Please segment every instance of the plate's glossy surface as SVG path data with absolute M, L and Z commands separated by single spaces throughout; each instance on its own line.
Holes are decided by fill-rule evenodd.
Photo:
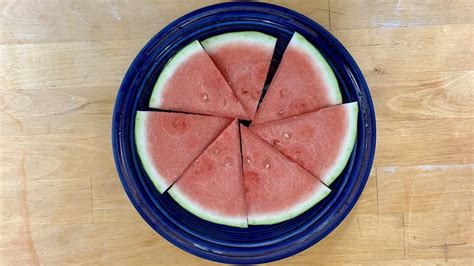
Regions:
M 183 16 L 169 25 L 157 34 L 140 52 L 130 67 L 124 79 L 116 100 L 112 129 L 113 145 L 116 166 L 124 188 L 135 207 L 152 228 L 173 244 L 192 254 L 211 260 L 228 263 L 261 263 L 280 259 L 297 253 L 311 246 L 329 234 L 347 215 L 358 199 L 365 185 L 371 169 L 375 147 L 375 115 L 369 91 L 361 72 L 348 52 L 334 37 L 318 24 L 296 12 L 277 6 L 260 3 L 226 3 L 203 8 Z M 168 194 L 160 195 L 149 180 L 141 166 L 135 148 L 133 130 L 136 110 L 148 110 L 148 102 L 151 91 L 159 73 L 165 64 L 175 52 L 194 39 L 202 40 L 210 36 L 225 32 L 241 30 L 256 30 L 278 37 L 278 42 L 268 81 L 270 79 L 293 32 L 298 31 L 319 49 L 333 68 L 339 81 L 344 102 L 358 101 L 360 110 L 357 142 L 349 162 L 341 176 L 331 186 L 332 192 L 328 197 L 305 213 L 291 220 L 271 226 L 252 226 L 246 229 L 228 227 L 204 221 L 191 214 L 176 204 Z

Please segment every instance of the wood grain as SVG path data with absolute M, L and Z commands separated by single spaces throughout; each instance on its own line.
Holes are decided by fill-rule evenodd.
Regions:
M 364 0 L 360 1 L 344 0 L 330 0 L 331 20 L 331 29 L 338 29 L 377 28 L 385 28 L 406 27 L 410 28 L 429 25 L 454 24 L 474 23 L 474 18 L 472 15 L 474 12 L 474 2 L 467 0 L 447 0 L 425 1 L 408 0 L 386 1 L 376 1 Z
M 221 2 L 217 0 L 208 0 L 200 1 L 184 0 L 177 1 L 161 0 L 157 1 L 143 0 L 135 3 L 124 0 L 104 1 L 97 3 L 93 1 L 48 1 L 39 6 L 34 5 L 34 1 L 7 1 L 3 0 L 0 5 L 3 12 L 0 15 L 0 22 L 4 30 L 0 31 L 0 43 L 7 44 L 28 43 L 71 42 L 117 40 L 151 38 L 160 29 L 177 18 L 200 7 Z M 268 2 L 294 9 L 308 16 L 329 28 L 329 5 L 327 0 L 310 1 L 306 0 L 295 1 L 283 0 L 268 1 Z
M 462 24 L 458 25 L 438 25 L 422 27 L 388 28 L 383 28 L 348 30 L 336 30 L 332 31 L 339 40 L 346 46 L 365 74 L 417 73 L 455 71 L 465 71 L 474 70 L 474 34 L 472 30 L 473 24 Z
M 119 179 L 112 176 L 105 178 L 92 178 L 92 199 L 93 219 L 94 223 L 104 223 L 108 222 L 112 223 L 121 222 L 134 222 L 141 223 L 141 218 L 131 203 L 126 195 Z
M 19 262 L 26 264 L 117 264 L 125 265 L 136 264 L 150 265 L 155 263 L 164 265 L 168 263 L 187 265 L 202 265 L 203 261 L 178 249 L 155 234 L 149 226 L 144 223 L 132 223 L 127 223 L 61 224 L 31 225 L 31 235 L 25 234 L 22 228 L 10 225 L 0 230 L 8 230 L 8 234 L 0 240 L 1 247 L 0 256 L 5 264 L 15 264 Z M 33 246 L 28 246 L 33 242 Z
M 118 264 L 123 265 L 204 265 L 211 264 L 176 248 L 154 232 L 141 218 L 128 200 L 117 176 L 112 156 L 110 126 L 115 97 L 124 74 L 136 54 L 153 35 L 174 19 L 194 9 L 220 1 L 163 0 L 45 1 L 0 0 L 0 265 Z M 349 50 L 365 75 L 372 94 L 377 116 L 377 148 L 374 167 L 361 197 L 351 213 L 336 230 L 318 244 L 301 253 L 279 262 L 285 265 L 473 265 L 474 251 L 473 237 L 474 119 L 474 19 L 473 2 L 468 0 L 394 1 L 302 0 L 298 1 L 276 0 L 271 2 L 291 8 L 317 21 L 333 33 Z
M 19 173 L 19 169 L 23 169 L 28 181 L 33 180 L 80 179 L 93 177 L 116 176 L 116 173 L 113 161 L 110 137 L 108 132 L 104 132 L 100 137 L 85 136 L 80 133 L 72 136 L 58 135 L 54 135 L 7 137 L 0 137 L 0 146 L 3 147 L 1 153 L 2 159 L 0 171 L 0 176 L 2 180 L 16 181 L 20 180 Z
M 434 120 L 416 120 L 389 122 L 380 122 L 377 124 L 378 130 L 378 146 L 376 152 L 375 165 L 382 166 L 417 165 L 440 164 L 472 164 L 474 161 L 474 132 L 473 127 L 474 123 L 474 119 L 438 119 Z
M 1 212 L 0 223 L 4 224 L 11 223 L 16 224 L 28 219 L 30 225 L 34 224 L 91 223 L 92 219 L 91 186 L 89 179 L 64 179 L 59 182 L 52 180 L 42 181 L 44 180 L 32 181 L 21 180 L 19 181 L 1 181 L 0 185 L 3 191 L 0 198 L 3 202 Z
M 137 53 L 147 43 L 146 38 L 136 40 L 98 41 L 88 41 L 78 42 L 7 45 L 0 45 L 0 51 L 4 62 L 0 74 L 4 81 L 3 88 L 13 92 L 33 89 L 37 90 L 42 89 L 67 89 L 109 87 L 117 88 L 126 70 Z
M 311 262 L 306 262 L 296 264 L 298 265 L 312 265 L 337 266 L 341 265 L 360 266 L 370 266 L 374 265 L 391 266 L 396 266 L 419 265 L 424 266 L 441 265 L 458 266 L 471 265 L 474 261 L 472 258 L 448 258 L 444 259 L 412 259 L 390 260 L 372 260 L 362 261 L 364 260 L 353 261 L 349 260 L 345 261 L 323 261 L 315 260 Z M 278 263 L 278 265 L 295 265 L 290 262 L 283 261 Z
M 474 242 L 473 241 L 473 234 L 474 222 L 471 208 L 471 210 L 466 212 L 462 211 L 457 212 L 453 211 L 418 213 L 404 213 L 404 219 L 406 252 L 407 258 L 446 258 L 461 257 L 466 254 L 473 255 Z
M 413 167 L 386 167 L 377 169 L 378 187 L 378 195 L 379 213 L 395 213 L 399 212 L 408 213 L 431 212 L 464 211 L 469 211 L 473 209 L 474 187 L 473 179 L 474 171 L 474 165 L 424 165 Z
M 474 71 L 453 71 L 451 72 L 428 72 L 421 75 L 417 73 L 375 74 L 366 75 L 367 82 L 369 83 L 373 99 L 376 104 L 377 118 L 378 121 L 397 121 L 410 120 L 456 118 L 474 118 L 473 91 L 465 88 L 474 88 Z

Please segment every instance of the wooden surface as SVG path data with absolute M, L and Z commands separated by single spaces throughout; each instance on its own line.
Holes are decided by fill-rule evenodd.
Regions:
M 112 156 L 110 135 L 111 115 L 117 90 L 125 71 L 138 51 L 157 31 L 176 18 L 194 9 L 217 1 L 136 0 L 96 1 L 79 0 L 55 1 L 0 0 L 0 265 L 53 264 L 85 263 L 90 264 L 205 264 L 209 263 L 177 249 L 154 233 L 137 214 L 128 201 L 117 177 Z M 271 1 L 286 6 L 308 16 L 326 27 L 348 48 L 365 74 L 373 96 L 377 116 L 378 138 L 374 168 L 362 197 L 352 213 L 332 234 L 315 246 L 293 257 L 283 260 L 280 264 L 313 264 L 336 265 L 347 263 L 367 265 L 382 264 L 396 265 L 423 264 L 473 265 L 474 254 L 473 227 L 474 131 L 473 94 L 474 84 L 474 0 L 331 1 L 289 1 Z

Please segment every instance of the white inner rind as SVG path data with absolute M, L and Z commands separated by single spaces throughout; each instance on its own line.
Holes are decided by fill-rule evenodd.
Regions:
M 342 104 L 342 96 L 339 88 L 337 79 L 332 69 L 326 60 L 321 54 L 315 46 L 314 46 L 308 41 L 299 33 L 295 32 L 288 46 L 295 46 L 302 50 L 310 57 L 312 62 L 317 65 L 319 69 L 323 72 L 324 80 L 326 83 L 326 87 L 330 89 L 328 92 L 331 98 L 331 104 L 333 105 Z
M 202 45 L 206 51 L 212 51 L 230 43 L 242 42 L 249 43 L 253 43 L 259 46 L 265 46 L 273 50 L 276 44 L 277 40 L 275 37 L 260 32 L 254 31 L 242 31 L 240 32 L 234 32 L 226 33 L 218 35 L 208 38 L 201 42 Z
M 301 214 L 309 209 L 326 197 L 331 191 L 330 189 L 323 184 L 314 191 L 313 195 L 302 202 L 299 202 L 288 208 L 278 212 L 270 213 L 259 215 L 253 214 L 248 216 L 248 225 L 269 225 L 279 223 L 295 217 Z
M 173 76 L 175 71 L 191 56 L 196 53 L 203 51 L 201 44 L 196 40 L 195 40 L 179 51 L 171 60 L 167 62 L 164 68 L 160 74 L 154 87 L 149 103 L 149 107 L 156 108 L 160 108 L 162 103 L 162 96 L 164 92 L 164 88 L 166 83 L 168 82 L 169 78 Z
M 135 141 L 137 149 L 138 154 L 143 167 L 145 171 L 150 178 L 153 183 L 160 193 L 163 193 L 170 185 L 162 175 L 158 171 L 154 165 L 153 161 L 147 148 L 147 134 L 146 121 L 148 116 L 147 112 L 137 111 L 135 122 Z
M 347 129 L 346 133 L 342 142 L 343 143 L 336 159 L 332 168 L 328 170 L 324 177 L 322 177 L 324 183 L 328 186 L 338 177 L 345 167 L 348 161 L 354 147 L 356 139 L 357 132 L 358 110 L 358 104 L 359 103 L 355 102 L 344 104 L 347 114 L 348 118 Z
M 203 219 L 214 223 L 243 228 L 247 228 L 247 216 L 237 216 L 231 217 L 216 213 L 206 208 L 195 203 L 191 200 L 183 193 L 181 191 L 177 185 L 173 185 L 168 191 L 175 201 L 184 208 L 195 215 Z

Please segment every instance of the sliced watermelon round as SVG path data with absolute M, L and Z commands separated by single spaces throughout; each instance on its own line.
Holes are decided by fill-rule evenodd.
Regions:
M 249 118 L 242 105 L 216 66 L 208 55 L 204 50 L 198 41 L 193 41 L 177 53 L 165 66 L 158 78 L 153 90 L 148 107 L 175 111 L 247 119 Z
M 213 61 L 217 66 L 243 105 L 246 111 L 251 117 L 255 114 L 264 85 L 272 58 L 277 38 L 260 32 L 252 31 L 244 31 L 242 32 L 236 32 L 226 33 L 211 37 L 201 42 L 202 45 Z
M 329 107 L 313 112 L 256 126 L 251 127 L 252 131 L 269 143 L 289 158 L 296 162 L 311 173 L 322 180 L 328 186 L 340 175 L 347 163 L 354 147 L 357 133 L 358 107 L 357 101 L 350 103 Z
M 315 177 L 295 163 L 290 160 L 280 153 L 267 143 L 245 127 L 241 127 L 242 150 L 243 160 L 243 172 L 247 207 L 248 223 L 254 225 L 275 224 L 295 217 L 306 211 L 324 198 L 330 193 L 330 189 Z
M 211 37 L 201 43 L 194 41 L 181 50 L 168 62 L 158 78 L 150 100 L 150 107 L 194 114 L 167 112 L 136 112 L 135 135 L 138 154 L 146 172 L 160 193 L 167 191 L 182 207 L 204 220 L 225 225 L 245 228 L 249 225 L 265 225 L 278 223 L 298 216 L 325 198 L 331 191 L 328 187 L 341 173 L 347 163 L 355 143 L 357 131 L 358 103 L 343 104 L 336 77 L 331 68 L 315 47 L 299 34 L 295 33 L 284 53 L 282 60 L 269 89 L 259 109 L 255 114 L 277 39 L 259 32 L 234 32 Z M 230 117 L 249 120 L 253 117 L 252 128 L 240 127 L 236 118 L 232 123 Z
M 144 169 L 160 193 L 165 191 L 181 176 L 184 171 L 224 129 L 232 120 L 227 118 L 166 112 L 150 112 L 138 111 L 136 115 L 135 126 L 135 141 L 138 154 Z
M 317 49 L 301 35 L 295 32 L 284 53 L 283 57 L 266 94 L 251 124 L 260 124 L 317 110 L 326 107 L 342 103 L 342 98 L 336 77 L 330 66 Z
M 197 216 L 205 220 L 220 224 L 239 227 L 247 227 L 247 220 L 243 181 L 242 176 L 239 130 L 239 126 L 236 119 L 219 136 L 190 166 L 182 176 L 168 191 L 168 192 L 181 206 Z

